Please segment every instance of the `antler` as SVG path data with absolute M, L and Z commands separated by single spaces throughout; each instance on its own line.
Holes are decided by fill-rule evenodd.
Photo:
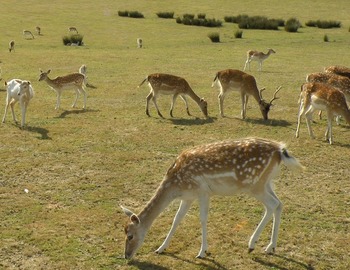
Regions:
M 273 97 L 269 103 L 272 105 L 272 102 L 277 99 L 279 99 L 279 97 L 276 97 L 276 95 L 280 90 L 282 86 L 279 86 L 275 92 L 273 96 Z
M 262 97 L 262 93 L 265 89 L 266 90 L 265 86 L 263 89 L 262 87 L 259 91 L 259 95 L 261 100 L 264 99 Z

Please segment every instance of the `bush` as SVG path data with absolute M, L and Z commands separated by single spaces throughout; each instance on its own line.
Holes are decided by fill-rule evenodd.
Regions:
M 205 19 L 206 18 L 206 14 L 202 13 L 199 13 L 197 16 L 198 19 Z
M 160 18 L 171 19 L 174 17 L 174 12 L 159 12 L 155 14 Z
M 220 42 L 220 37 L 219 33 L 215 32 L 211 32 L 213 33 L 209 33 L 208 36 L 212 42 L 216 43 Z
M 128 17 L 129 16 L 129 12 L 127 11 L 118 11 L 118 15 L 122 17 Z
M 141 13 L 137 11 L 118 11 L 118 15 L 122 17 L 140 18 L 144 18 L 144 15 Z
M 267 17 L 261 16 L 254 16 L 250 17 L 245 14 L 241 14 L 243 15 L 233 16 L 225 16 L 224 18 L 225 22 L 237 23 L 240 29 L 253 29 L 272 30 L 278 30 L 279 25 L 280 26 L 284 26 L 284 20 L 280 19 L 268 19 Z
M 198 18 L 194 18 L 196 17 L 192 14 L 184 14 L 182 18 L 178 17 L 176 20 L 177 23 L 180 23 L 186 25 L 191 25 L 209 27 L 220 27 L 222 26 L 222 22 L 219 20 L 214 19 Z M 198 16 L 203 15 L 200 17 L 206 16 L 203 14 L 198 14 Z
M 311 20 L 305 23 L 305 25 L 309 27 L 316 27 L 324 29 L 335 28 L 340 28 L 341 26 L 341 22 L 337 21 L 325 21 L 320 20 L 314 21 L 315 20 Z
M 84 45 L 83 44 L 83 36 L 79 34 L 73 34 L 69 36 L 63 36 L 62 40 L 64 45 L 70 46 L 70 45 L 74 44 L 80 46 Z
M 242 38 L 243 34 L 243 31 L 239 30 L 237 30 L 237 32 L 236 30 L 234 34 L 235 38 Z
M 292 18 L 288 19 L 285 25 L 285 31 L 290 32 L 297 32 L 299 28 L 301 25 L 299 21 L 295 18 Z

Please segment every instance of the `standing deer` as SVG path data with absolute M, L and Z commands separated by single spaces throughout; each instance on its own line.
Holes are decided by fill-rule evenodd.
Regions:
M 308 131 L 311 138 L 314 139 L 315 137 L 312 130 L 311 125 L 313 112 L 316 110 L 323 110 L 327 112 L 327 117 L 328 123 L 327 128 L 325 134 L 325 140 L 332 144 L 333 144 L 332 131 L 332 121 L 334 116 L 339 115 L 343 116 L 349 125 L 350 123 L 350 112 L 348 107 L 346 101 L 344 94 L 336 88 L 326 84 L 322 83 L 315 82 L 313 83 L 304 83 L 301 87 L 301 92 L 299 100 L 300 106 L 298 116 L 298 120 L 296 134 L 297 139 L 299 135 L 301 117 L 305 114 Z
M 60 100 L 62 92 L 66 89 L 75 89 L 76 93 L 76 97 L 72 106 L 74 108 L 76 105 L 76 103 L 80 93 L 83 93 L 84 97 L 84 105 L 83 107 L 85 110 L 86 106 L 86 92 L 84 89 L 84 83 L 85 77 L 83 74 L 79 73 L 75 73 L 69 74 L 65 76 L 59 77 L 54 78 L 56 79 L 50 79 L 48 76 L 51 71 L 50 68 L 47 72 L 43 72 L 40 68 L 40 72 L 39 81 L 44 81 L 56 92 L 57 96 L 57 100 L 55 109 L 58 110 L 60 107 Z
M 188 83 L 185 79 L 177 76 L 166 74 L 157 73 L 147 76 L 141 83 L 138 87 L 147 81 L 151 90 L 147 97 L 146 110 L 146 114 L 150 117 L 149 110 L 149 103 L 151 99 L 156 107 L 157 112 L 160 117 L 164 118 L 160 112 L 157 103 L 157 97 L 161 94 L 169 95 L 173 95 L 170 111 L 170 116 L 173 117 L 173 110 L 176 99 L 179 96 L 184 100 L 186 108 L 187 114 L 191 117 L 188 106 L 186 95 L 193 99 L 197 103 L 205 117 L 208 117 L 207 103 L 204 99 L 197 96 L 192 89 Z
M 268 114 L 273 101 L 277 99 L 276 95 L 281 88 L 281 86 L 276 90 L 270 102 L 266 102 L 262 97 L 262 92 L 264 88 L 260 90 L 257 88 L 257 84 L 255 79 L 253 76 L 239 70 L 228 69 L 217 72 L 217 73 L 212 84 L 213 88 L 215 84 L 220 88 L 220 92 L 218 96 L 219 102 L 220 115 L 224 118 L 224 99 L 228 92 L 233 91 L 237 91 L 241 93 L 242 106 L 241 115 L 242 119 L 246 119 L 246 110 L 247 106 L 248 98 L 251 95 L 258 103 L 264 120 L 268 120 Z
M 123 211 L 130 218 L 130 223 L 125 226 L 125 258 L 131 259 L 144 241 L 145 237 L 153 222 L 173 200 L 177 199 L 181 200 L 180 206 L 175 216 L 170 230 L 162 245 L 155 251 L 160 254 L 168 247 L 177 227 L 195 200 L 199 202 L 200 219 L 202 230 L 202 244 L 197 257 L 201 258 L 205 256 L 208 249 L 207 238 L 207 225 L 210 197 L 215 195 L 224 196 L 232 196 L 238 193 L 245 193 L 255 198 L 265 206 L 265 213 L 261 221 L 252 235 L 249 242 L 249 252 L 253 251 L 263 229 L 272 218 L 273 222 L 271 240 L 265 250 L 268 254 L 275 252 L 277 241 L 282 209 L 282 204 L 274 192 L 272 180 L 278 175 L 282 162 L 291 170 L 298 171 L 303 169 L 302 165 L 286 151 L 285 144 L 259 138 L 249 138 L 233 141 L 225 141 L 208 144 L 192 148 L 181 153 L 167 172 L 155 194 L 138 215 L 122 206 Z
M 245 63 L 244 70 L 245 72 L 247 64 L 250 71 L 250 62 L 253 61 L 258 61 L 259 65 L 258 71 L 262 71 L 262 65 L 263 61 L 267 59 L 272 53 L 276 53 L 273 49 L 269 49 L 267 53 L 266 54 L 262 52 L 254 50 L 251 50 L 247 51 L 247 59 Z
M 13 40 L 12 39 L 9 43 L 9 52 L 15 51 L 15 41 Z

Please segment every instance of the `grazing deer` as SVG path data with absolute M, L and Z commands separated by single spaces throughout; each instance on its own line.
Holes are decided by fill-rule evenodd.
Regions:
M 330 66 L 326 68 L 325 67 L 325 72 L 329 73 L 333 73 L 338 75 L 348 77 L 350 80 L 350 68 L 344 66 L 340 66 L 334 65 L 336 66 Z
M 162 253 L 168 246 L 177 227 L 194 201 L 199 200 L 200 218 L 202 229 L 202 244 L 197 257 L 204 258 L 208 248 L 207 241 L 207 223 L 210 197 L 215 195 L 224 196 L 232 196 L 238 193 L 245 193 L 255 198 L 265 206 L 265 213 L 261 221 L 252 235 L 249 242 L 249 252 L 253 251 L 261 233 L 272 217 L 273 223 L 270 243 L 264 251 L 271 253 L 275 252 L 281 216 L 282 204 L 274 192 L 272 180 L 278 175 L 281 163 L 285 164 L 288 168 L 294 171 L 303 170 L 302 165 L 286 151 L 285 144 L 259 138 L 249 138 L 233 141 L 225 141 L 199 146 L 182 152 L 168 170 L 164 178 L 153 197 L 142 210 L 139 214 L 135 214 L 126 208 L 121 208 L 130 219 L 130 223 L 125 226 L 126 241 L 125 246 L 125 257 L 130 260 L 144 241 L 145 236 L 154 221 L 174 199 L 181 200 L 180 206 L 174 219 L 170 230 L 162 245 L 155 252 Z
M 259 63 L 259 71 L 262 71 L 262 65 L 263 61 L 267 59 L 272 53 L 276 53 L 273 49 L 269 49 L 267 53 L 260 52 L 255 50 L 251 50 L 247 51 L 247 59 L 245 63 L 244 70 L 245 72 L 247 64 L 249 69 L 250 71 L 250 62 L 253 61 L 258 61 Z
M 9 43 L 9 52 L 15 51 L 15 41 L 13 40 L 12 39 Z
M 328 123 L 325 135 L 325 139 L 331 144 L 333 144 L 332 131 L 332 124 L 333 116 L 340 115 L 344 117 L 348 124 L 350 124 L 350 112 L 348 107 L 346 101 L 344 94 L 336 88 L 326 84 L 322 83 L 315 82 L 313 83 L 304 83 L 301 87 L 301 92 L 299 100 L 300 106 L 298 116 L 298 120 L 296 134 L 297 139 L 299 135 L 301 117 L 305 114 L 308 131 L 311 138 L 315 138 L 311 126 L 312 119 L 312 115 L 315 110 L 323 110 L 327 112 L 327 117 Z
M 251 94 L 254 98 L 258 103 L 264 120 L 268 120 L 268 114 L 273 101 L 277 99 L 276 94 L 281 88 L 281 86 L 276 90 L 270 102 L 266 102 L 262 97 L 262 92 L 264 88 L 260 90 L 257 88 L 257 84 L 255 79 L 253 76 L 239 70 L 228 69 L 217 72 L 217 73 L 212 84 L 213 88 L 215 84 L 220 88 L 220 92 L 218 96 L 219 102 L 220 115 L 224 118 L 224 99 L 228 92 L 233 91 L 239 91 L 241 95 L 242 105 L 241 115 L 242 119 L 246 119 L 246 111 L 248 98 Z
M 164 118 L 160 112 L 157 103 L 157 97 L 161 94 L 169 95 L 173 95 L 170 111 L 170 116 L 173 117 L 173 110 L 176 99 L 179 96 L 184 100 L 186 108 L 187 114 L 191 117 L 188 106 L 186 95 L 193 99 L 197 103 L 205 117 L 208 117 L 207 103 L 204 99 L 197 96 L 192 89 L 187 81 L 183 78 L 177 76 L 166 74 L 157 73 L 147 76 L 141 83 L 138 87 L 147 81 L 151 90 L 147 97 L 146 110 L 146 114 L 150 117 L 149 110 L 149 103 L 151 99 L 156 107 L 157 112 L 160 117 Z
M 34 39 L 34 36 L 31 31 L 27 30 L 23 30 L 23 35 L 26 39 L 31 38 L 29 39 Z
M 47 72 L 43 72 L 40 68 L 40 72 L 39 81 L 45 81 L 57 94 L 57 100 L 55 109 L 58 110 L 60 107 L 60 100 L 63 90 L 71 88 L 75 89 L 76 93 L 76 97 L 72 106 L 74 108 L 76 105 L 76 103 L 80 93 L 83 93 L 84 97 L 84 105 L 83 107 L 85 110 L 86 106 L 86 92 L 84 89 L 84 83 L 85 77 L 83 74 L 79 73 L 74 73 L 66 75 L 67 76 L 58 77 L 54 79 L 50 79 L 48 76 L 51 71 L 50 68 Z
M 137 38 L 137 48 L 142 48 L 143 44 L 143 40 L 141 38 Z
M 32 86 L 30 82 L 24 80 L 14 79 L 8 82 L 5 82 L 5 86 L 7 87 L 7 93 L 5 110 L 2 122 L 5 123 L 8 107 L 11 106 L 11 109 L 14 122 L 17 123 L 17 120 L 14 111 L 14 105 L 18 102 L 19 102 L 21 109 L 22 116 L 21 123 L 21 127 L 23 128 L 25 124 L 26 113 L 28 105 L 30 101 L 33 97 L 34 95 L 34 91 Z
M 78 31 L 76 27 L 70 27 L 68 28 L 69 32 L 76 32 L 78 35 Z

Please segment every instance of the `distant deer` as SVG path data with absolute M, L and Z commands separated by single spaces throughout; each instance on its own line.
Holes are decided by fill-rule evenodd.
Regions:
M 137 38 L 137 48 L 142 48 L 143 44 L 143 42 L 141 38 Z
M 34 36 L 31 31 L 27 30 L 23 30 L 23 35 L 26 39 L 30 38 L 28 39 L 34 39 Z
M 36 31 L 38 35 L 41 35 L 41 28 L 38 26 L 36 26 Z
M 78 31 L 76 27 L 70 27 L 68 28 L 69 32 L 76 32 L 78 35 Z
M 257 61 L 259 62 L 259 66 L 258 70 L 261 71 L 262 71 L 262 65 L 263 61 L 267 59 L 272 53 L 276 53 L 273 49 L 269 49 L 267 53 L 260 52 L 255 50 L 251 50 L 247 51 L 247 59 L 245 63 L 244 70 L 245 72 L 247 64 L 250 71 L 250 62 L 253 61 Z
M 9 52 L 15 51 L 15 41 L 13 40 L 12 39 L 9 43 Z

